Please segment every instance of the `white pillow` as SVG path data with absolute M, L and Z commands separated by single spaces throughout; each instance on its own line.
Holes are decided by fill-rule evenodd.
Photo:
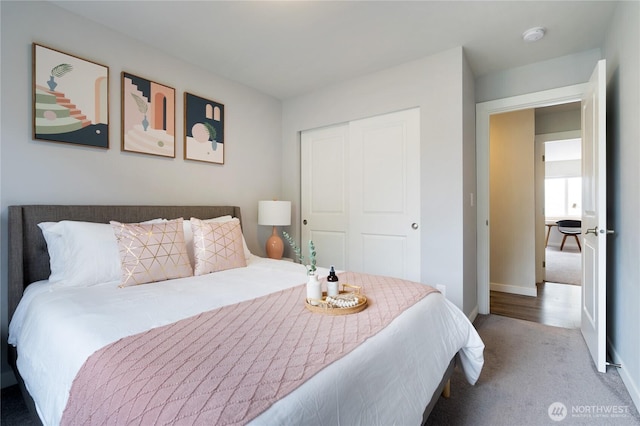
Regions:
M 59 222 L 42 222 L 37 225 L 41 230 L 45 239 L 50 259 L 50 270 L 49 283 L 57 282 L 62 280 L 64 276 L 64 262 L 65 258 L 64 249 L 64 241 L 61 235 L 50 229 Z
M 116 238 L 110 225 L 97 223 L 68 221 L 62 221 L 55 223 L 43 223 L 37 225 L 42 229 L 49 253 L 51 273 L 49 280 L 52 284 L 59 286 L 90 286 L 100 283 L 119 280 L 121 275 L 120 264 L 120 258 Z
M 188 256 L 192 266 L 195 268 L 195 260 L 194 249 L 193 234 L 192 225 L 190 220 L 184 220 L 183 224 L 184 228 L 184 238 L 187 249 Z M 232 221 L 234 218 L 230 215 L 225 215 L 219 217 L 207 219 L 202 221 L 206 223 L 219 222 L 225 222 Z M 242 237 L 243 249 L 244 253 L 246 262 L 251 258 L 251 253 L 247 245 L 243 234 Z
M 119 281 L 121 276 L 121 268 L 119 251 L 115 235 L 110 224 L 74 221 L 61 221 L 59 222 L 43 222 L 38 224 L 43 233 L 50 259 L 51 274 L 49 278 L 50 283 L 60 287 L 75 286 L 90 286 L 106 282 Z M 149 222 L 163 221 L 161 219 L 155 219 Z

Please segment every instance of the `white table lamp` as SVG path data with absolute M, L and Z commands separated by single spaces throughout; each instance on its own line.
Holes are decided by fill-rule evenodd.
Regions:
M 277 232 L 276 226 L 289 226 L 291 223 L 291 201 L 273 201 L 259 201 L 258 214 L 258 225 L 273 226 L 272 234 L 268 239 L 266 243 L 266 250 L 268 258 L 281 259 L 284 251 L 284 244 Z

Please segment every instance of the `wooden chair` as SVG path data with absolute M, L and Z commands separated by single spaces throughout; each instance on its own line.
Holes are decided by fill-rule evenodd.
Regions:
M 561 244 L 560 250 L 562 251 L 566 241 L 567 237 L 572 236 L 575 238 L 577 244 L 580 251 L 581 251 L 581 246 L 579 236 L 581 233 L 581 220 L 561 220 L 556 222 L 559 232 L 563 233 L 563 238 Z

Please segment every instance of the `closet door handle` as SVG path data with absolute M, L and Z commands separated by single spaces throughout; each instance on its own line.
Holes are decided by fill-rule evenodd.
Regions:
M 412 223 L 411 227 L 413 230 L 417 230 L 419 227 L 419 225 L 418 224 L 414 222 L 415 223 Z

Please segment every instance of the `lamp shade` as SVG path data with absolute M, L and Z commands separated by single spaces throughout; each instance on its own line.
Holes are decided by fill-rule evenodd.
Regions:
M 279 226 L 287 226 L 291 224 L 291 201 L 274 201 L 270 200 L 268 201 L 259 201 L 258 212 L 258 225 Z

